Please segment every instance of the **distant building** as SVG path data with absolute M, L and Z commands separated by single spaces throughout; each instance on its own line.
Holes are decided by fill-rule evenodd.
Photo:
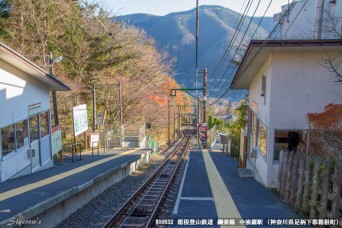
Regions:
M 247 168 L 252 170 L 256 179 L 268 187 L 275 187 L 277 182 L 279 163 L 279 150 L 287 149 L 291 142 L 291 131 L 300 140 L 305 141 L 306 133 L 308 128 L 307 113 L 318 113 L 324 111 L 324 107 L 329 103 L 342 104 L 342 88 L 341 83 L 335 83 L 336 76 L 321 65 L 322 57 L 328 54 L 332 56 L 337 55 L 342 51 L 342 40 L 275 40 L 269 41 L 263 46 L 264 40 L 251 41 L 232 83 L 232 89 L 249 89 L 249 103 L 248 130 L 243 131 L 240 155 L 240 164 L 246 164 Z
M 53 90 L 57 91 L 62 90 L 70 90 L 69 87 L 44 70 L 10 48 L 4 44 L 0 42 L 0 131 L 1 135 L 0 140 L 0 182 L 19 176 L 35 172 L 39 170 L 53 166 L 52 156 L 50 112 L 50 97 L 49 92 Z
M 336 36 L 336 32 L 333 31 L 335 26 L 338 33 L 342 35 L 342 1 L 338 0 L 301 0 L 296 3 L 288 15 L 286 13 L 291 4 L 282 6 L 282 11 L 279 13 L 274 15 L 273 18 L 275 22 L 278 22 L 283 15 L 287 16 L 284 21 L 280 26 L 279 32 L 276 36 L 276 38 L 283 39 L 331 39 L 342 38 Z

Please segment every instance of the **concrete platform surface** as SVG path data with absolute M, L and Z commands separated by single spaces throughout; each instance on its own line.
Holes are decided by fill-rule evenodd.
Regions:
M 51 199 L 57 200 L 62 200 L 84 189 L 93 184 L 97 181 L 104 178 L 114 171 L 128 167 L 130 169 L 129 165 L 145 156 L 145 153 L 150 153 L 150 150 L 136 148 L 136 149 L 131 148 L 129 149 L 113 149 L 108 152 L 92 156 L 91 153 L 82 155 L 82 161 L 75 157 L 74 163 L 67 162 L 67 163 L 56 165 L 52 168 L 14 179 L 6 181 L 0 184 L 0 226 L 10 219 L 24 212 L 28 215 L 36 213 L 32 210 L 40 210 L 39 205 L 46 207 L 46 203 L 52 204 Z
M 230 227 L 234 227 L 234 223 L 237 227 L 249 226 L 245 224 L 241 226 L 240 221 L 252 220 L 257 221 L 263 220 L 263 226 L 267 228 L 267 221 L 270 219 L 299 219 L 300 217 L 290 208 L 279 199 L 272 190 L 268 189 L 263 186 L 253 178 L 241 178 L 238 174 L 238 164 L 231 156 L 222 152 L 222 144 L 218 144 L 212 149 L 191 149 L 182 182 L 176 202 L 176 206 L 173 213 L 174 224 L 182 225 L 185 222 L 199 222 L 199 227 L 203 227 L 202 220 L 205 224 L 209 220 L 214 221 L 209 227 L 219 227 L 226 223 Z

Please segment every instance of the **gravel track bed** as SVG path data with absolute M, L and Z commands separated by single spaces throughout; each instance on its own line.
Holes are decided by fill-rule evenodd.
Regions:
M 87 227 L 100 227 L 105 224 L 110 217 L 114 214 L 116 210 L 128 200 L 131 196 L 148 178 L 153 172 L 157 169 L 164 159 L 164 155 L 168 155 L 169 151 L 166 151 L 163 156 L 157 155 L 153 156 L 149 163 L 141 167 L 136 171 L 132 174 L 121 181 L 115 184 L 93 199 L 88 203 L 84 206 L 72 214 L 66 219 L 56 226 L 58 228 L 73 227 L 71 228 L 78 227 L 82 228 Z
M 170 189 L 168 193 L 168 196 L 163 205 L 163 209 L 161 213 L 160 212 L 157 219 L 171 219 L 173 215 L 173 210 L 176 202 L 184 171 L 185 171 L 186 161 L 187 158 L 188 160 L 189 153 L 188 151 L 188 153 L 180 166 L 179 170 L 176 175 L 175 180 Z M 162 227 L 164 226 L 159 226 Z

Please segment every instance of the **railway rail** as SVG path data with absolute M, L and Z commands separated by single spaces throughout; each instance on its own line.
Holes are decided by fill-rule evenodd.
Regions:
M 167 196 L 168 189 L 170 188 L 177 172 L 190 144 L 191 135 L 185 135 L 182 140 L 172 153 L 151 176 L 132 196 L 125 204 L 120 207 L 117 211 L 103 227 L 150 227 L 154 225 L 154 222 L 157 217 L 163 203 Z

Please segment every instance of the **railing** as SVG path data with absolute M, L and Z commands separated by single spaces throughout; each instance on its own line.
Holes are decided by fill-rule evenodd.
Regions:
M 150 147 L 153 151 L 153 153 L 157 153 L 158 151 L 158 143 L 154 141 L 152 137 L 150 136 L 148 136 L 147 143 L 149 149 Z
M 79 160 L 83 159 L 82 158 L 82 144 L 80 143 L 74 143 L 76 144 L 72 144 L 72 164 L 74 161 L 74 152 L 79 151 Z
M 278 184 L 277 189 L 280 193 L 280 197 L 287 203 L 294 206 L 295 210 L 300 213 L 311 218 L 319 218 L 323 219 L 327 218 L 332 219 L 341 219 L 342 201 L 341 196 L 342 174 L 342 164 L 340 160 L 334 161 L 308 155 L 301 153 L 288 152 L 281 151 L 278 176 Z
M 94 153 L 94 145 L 96 142 L 97 151 L 99 156 L 99 151 L 100 145 L 98 141 L 94 141 L 94 143 L 93 141 L 91 146 L 92 154 L 93 157 Z
M 208 133 L 207 144 L 207 145 L 212 146 L 211 144 L 215 144 L 216 142 L 217 136 L 218 138 L 218 133 L 216 129 L 216 124 L 213 128 L 209 129 Z

